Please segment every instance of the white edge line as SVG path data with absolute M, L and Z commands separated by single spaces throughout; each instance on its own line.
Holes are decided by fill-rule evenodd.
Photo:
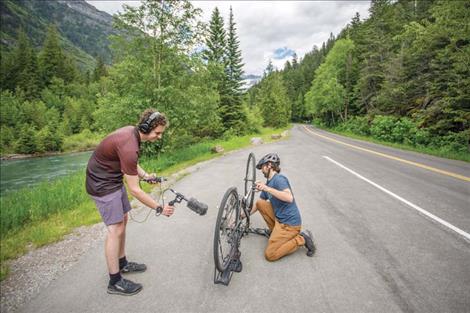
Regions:
M 366 178 L 357 173 L 327 156 L 322 157 L 333 163 L 346 170 L 354 175 L 386 193 L 399 200 L 421 213 L 439 223 L 449 228 L 465 238 L 466 240 L 470 241 L 470 234 L 458 228 L 444 220 L 423 209 L 416 205 L 401 197 L 386 189 Z

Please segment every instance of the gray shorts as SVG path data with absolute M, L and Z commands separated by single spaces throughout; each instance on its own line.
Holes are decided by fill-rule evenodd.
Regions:
M 101 197 L 95 196 L 91 196 L 95 202 L 98 209 L 101 215 L 103 221 L 107 226 L 110 225 L 119 223 L 124 220 L 124 215 L 131 210 L 131 206 L 129 202 L 127 193 L 124 184 L 121 189 L 116 191 L 112 193 Z

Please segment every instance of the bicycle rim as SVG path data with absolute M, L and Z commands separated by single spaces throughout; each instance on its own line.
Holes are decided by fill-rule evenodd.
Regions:
M 247 162 L 245 179 L 244 180 L 245 182 L 244 187 L 245 195 L 249 194 L 248 193 L 253 187 L 255 183 L 256 179 L 256 167 L 255 157 L 253 153 L 250 153 Z M 251 194 L 247 200 L 247 203 L 246 203 L 248 211 L 250 212 L 252 208 L 254 199 L 254 192 L 251 192 Z
M 225 271 L 229 265 L 230 261 L 230 253 L 233 246 L 238 244 L 237 241 L 236 228 L 238 224 L 239 216 L 239 202 L 237 190 L 235 187 L 230 187 L 224 195 L 220 205 L 215 228 L 213 252 L 214 252 L 214 260 L 216 268 L 221 272 Z

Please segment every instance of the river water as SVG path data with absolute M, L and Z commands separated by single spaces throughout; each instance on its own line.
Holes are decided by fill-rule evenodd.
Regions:
M 16 190 L 24 187 L 33 186 L 43 181 L 48 181 L 53 180 L 59 177 L 64 176 L 79 170 L 84 170 L 92 151 L 46 157 L 12 160 L 4 160 L 0 161 L 0 192 L 2 196 L 13 190 Z

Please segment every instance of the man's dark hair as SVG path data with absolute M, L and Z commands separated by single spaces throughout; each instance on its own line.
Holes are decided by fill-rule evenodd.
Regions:
M 166 118 L 165 114 L 161 113 L 159 113 L 156 118 L 152 120 L 149 126 L 150 126 L 150 130 L 152 130 L 160 125 L 163 126 L 167 126 L 168 122 L 167 118 Z M 153 113 L 157 112 L 157 110 L 152 108 L 150 108 L 145 110 L 142 114 L 140 118 L 139 125 L 140 125 L 146 122 Z
M 281 171 L 281 169 L 278 163 L 270 162 L 267 163 L 271 164 L 272 169 L 278 173 L 282 172 Z

